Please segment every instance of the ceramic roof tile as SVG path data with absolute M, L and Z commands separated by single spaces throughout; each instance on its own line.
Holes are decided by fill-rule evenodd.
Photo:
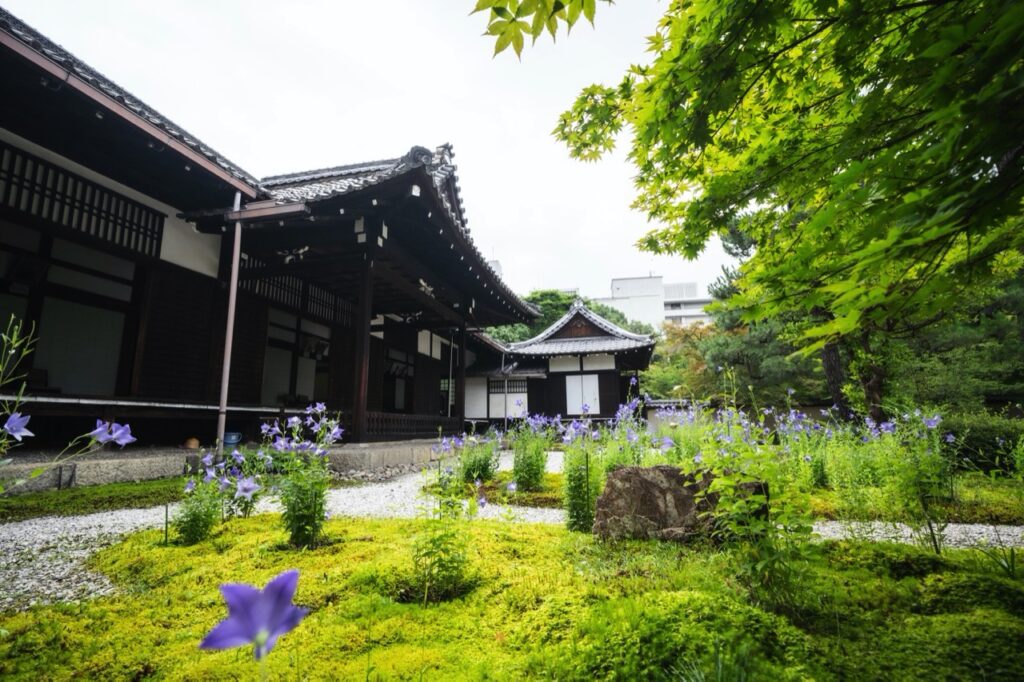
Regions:
M 69 52 L 4 9 L 0 6 L 0 28 L 38 52 L 127 107 L 135 113 L 223 168 L 236 178 L 255 188 L 259 187 L 256 178 L 228 160 L 130 93 L 77 58 Z

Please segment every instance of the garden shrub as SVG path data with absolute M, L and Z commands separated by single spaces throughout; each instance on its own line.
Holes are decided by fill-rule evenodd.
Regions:
M 547 652 L 546 661 L 534 660 L 535 672 L 554 679 L 590 680 L 594 679 L 659 680 L 715 678 L 715 669 L 725 670 L 725 679 L 803 679 L 808 675 L 800 662 L 806 655 L 807 637 L 783 619 L 728 599 L 692 591 L 652 592 L 636 598 L 625 598 L 602 602 L 591 609 L 588 617 L 577 625 L 570 642 Z
M 520 491 L 537 491 L 541 489 L 547 461 L 547 438 L 526 435 L 516 440 L 513 467 L 513 477 Z
M 965 612 L 984 607 L 1003 610 L 1018 617 L 1024 617 L 1024 586 L 1017 581 L 999 577 L 980 574 L 966 574 L 959 573 L 929 575 L 921 582 L 917 607 L 924 614 Z
M 878 574 L 887 575 L 897 580 L 911 577 L 918 578 L 950 570 L 951 564 L 940 556 L 918 547 L 879 542 L 866 543 L 849 540 L 824 543 L 823 550 L 830 564 L 838 568 L 850 568 L 859 566 Z
M 469 572 L 468 543 L 464 517 L 466 513 L 461 496 L 460 481 L 448 470 L 438 472 L 436 483 L 426 489 L 433 491 L 433 503 L 425 509 L 423 515 L 426 519 L 425 529 L 414 539 L 412 550 L 412 571 L 406 580 L 398 580 L 397 600 L 426 603 L 447 601 L 463 595 L 475 587 L 475 581 Z
M 596 500 L 603 480 L 599 465 L 592 456 L 589 444 L 584 440 L 571 444 L 565 453 L 563 468 L 565 507 L 567 514 L 567 526 L 570 531 L 590 532 L 593 526 Z
M 836 655 L 831 657 L 830 675 L 837 679 L 866 680 L 896 679 L 911 680 L 1019 680 L 1024 669 L 1024 620 L 996 609 L 981 608 L 962 613 L 911 616 L 889 620 L 888 627 L 865 638 L 850 637 L 834 643 Z
M 208 537 L 222 515 L 222 503 L 220 493 L 215 483 L 201 483 L 185 496 L 180 505 L 173 521 L 174 528 L 179 538 L 184 544 L 191 545 L 203 541 Z
M 1024 441 L 1024 419 L 1017 419 L 998 414 L 980 411 L 947 415 L 942 424 L 943 429 L 956 437 L 955 443 L 946 445 L 946 453 L 955 460 L 958 466 L 986 471 L 997 469 L 1012 471 L 1018 466 L 1024 466 L 1024 462 L 1016 462 L 1013 456 L 1014 448 Z
M 461 480 L 469 484 L 477 480 L 484 481 L 489 481 L 493 479 L 498 469 L 499 459 L 497 448 L 497 442 L 489 440 L 479 441 L 474 437 L 468 437 L 459 451 L 459 470 Z
M 280 499 L 283 507 L 282 520 L 289 534 L 289 543 L 297 547 L 314 547 L 321 541 L 324 523 L 326 519 L 326 495 L 330 480 L 327 468 L 321 463 L 312 462 L 302 466 L 295 466 L 279 483 Z

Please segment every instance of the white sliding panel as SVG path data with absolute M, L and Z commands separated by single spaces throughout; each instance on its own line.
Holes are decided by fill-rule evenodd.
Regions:
M 593 415 L 600 413 L 599 383 L 597 375 L 571 375 L 565 377 L 566 383 L 566 415 L 583 415 L 583 405 L 588 407 L 587 414 Z
M 484 377 L 467 377 L 465 382 L 466 402 L 466 417 L 474 419 L 484 419 L 488 418 L 488 390 L 487 379 Z

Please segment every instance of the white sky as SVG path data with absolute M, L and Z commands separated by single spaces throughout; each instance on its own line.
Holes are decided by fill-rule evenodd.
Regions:
M 555 44 L 545 36 L 517 62 L 511 50 L 492 60 L 493 40 L 482 36 L 486 21 L 483 15 L 468 16 L 473 0 L 248 0 L 80 1 L 66 0 L 3 0 L 10 11 L 257 177 L 403 155 L 413 145 L 453 144 L 470 229 L 483 254 L 501 261 L 506 281 L 521 294 L 537 288 L 578 288 L 587 296 L 610 296 L 610 278 L 659 274 L 672 281 L 712 282 L 728 258 L 716 243 L 696 262 L 641 253 L 634 244 L 651 226 L 644 215 L 629 208 L 633 195 L 632 170 L 622 149 L 596 164 L 574 161 L 550 133 L 581 88 L 595 82 L 615 84 L 630 64 L 645 61 L 645 36 L 651 34 L 665 5 L 654 0 L 628 0 L 599 8 L 596 30 L 583 22 Z

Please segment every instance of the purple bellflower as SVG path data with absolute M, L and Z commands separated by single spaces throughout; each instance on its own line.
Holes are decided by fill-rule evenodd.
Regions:
M 137 440 L 131 433 L 131 427 L 127 424 L 122 425 L 115 423 L 111 423 L 111 439 L 120 446 L 123 447 Z
M 99 443 L 103 444 L 111 440 L 112 438 L 110 431 L 110 423 L 97 418 L 95 429 L 87 434 L 90 437 L 95 439 Z
M 3 430 L 16 440 L 20 442 L 24 436 L 34 436 L 34 434 L 26 428 L 27 424 L 30 419 L 29 415 L 22 415 L 18 412 L 12 412 L 8 417 L 4 425 Z
M 195 489 L 196 485 L 194 480 L 190 479 L 184 486 L 184 493 L 190 493 Z
M 278 638 L 294 629 L 308 613 L 306 609 L 293 605 L 292 600 L 296 589 L 299 572 L 293 569 L 282 573 L 270 580 L 262 590 L 247 584 L 221 584 L 221 591 L 228 608 L 228 616 L 214 627 L 199 645 L 201 649 L 223 649 L 252 644 L 255 658 L 259 661 L 272 650 Z
M 243 497 L 252 502 L 252 496 L 262 487 L 258 485 L 253 477 L 246 477 L 238 480 L 235 498 Z

